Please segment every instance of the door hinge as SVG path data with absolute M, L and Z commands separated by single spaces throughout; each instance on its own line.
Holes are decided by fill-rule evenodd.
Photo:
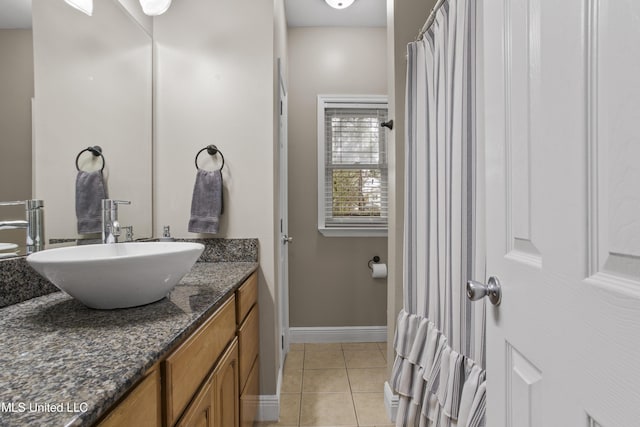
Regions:
M 280 101 L 280 115 L 284 114 L 283 113 L 283 103 L 284 102 Z
M 281 335 L 281 349 L 284 350 L 284 335 Z

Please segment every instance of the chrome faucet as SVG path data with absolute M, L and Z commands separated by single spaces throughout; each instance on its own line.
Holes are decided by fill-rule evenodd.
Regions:
M 12 220 L 0 221 L 0 230 L 21 229 L 26 229 L 26 253 L 28 254 L 39 251 L 44 249 L 44 205 L 42 200 L 28 200 L 24 201 L 20 201 L 0 202 L 0 206 L 12 206 L 25 205 L 26 220 Z
M 121 233 L 121 227 L 118 221 L 118 210 L 117 205 L 122 204 L 131 205 L 130 201 L 107 199 L 102 199 L 102 242 L 106 244 L 117 243 L 119 237 Z

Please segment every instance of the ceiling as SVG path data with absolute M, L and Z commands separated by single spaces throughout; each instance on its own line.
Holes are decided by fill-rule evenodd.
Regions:
M 386 27 L 386 0 L 356 0 L 350 7 L 340 10 L 334 9 L 326 4 L 324 0 L 285 0 L 285 7 L 288 26 L 293 27 L 324 27 L 329 26 L 382 27 Z
M 0 0 L 0 29 L 31 28 L 31 0 Z
M 367 27 L 386 27 L 386 0 L 356 0 L 350 7 L 341 10 L 333 9 L 322 0 L 285 0 L 286 15 L 288 25 L 292 27 L 309 27 L 344 26 Z M 0 28 L 31 28 L 31 0 L 0 0 Z

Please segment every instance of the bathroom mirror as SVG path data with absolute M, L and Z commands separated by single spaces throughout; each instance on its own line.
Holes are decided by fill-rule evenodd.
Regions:
M 31 99 L 33 95 L 33 51 L 30 4 L 22 0 L 0 0 L 0 55 L 3 59 L 0 63 L 0 141 L 0 201 L 31 199 L 32 190 L 31 167 Z M 24 245 L 25 235 L 24 230 L 2 230 L 0 234 L 0 243 Z M 24 218 L 24 207 L 0 207 L 0 221 Z M 12 250 L 6 249 L 0 253 L 10 254 Z
M 75 203 L 76 155 L 89 146 L 100 145 L 107 163 L 104 170 L 110 198 L 130 200 L 132 205 L 120 207 L 120 224 L 134 226 L 134 238 L 151 237 L 152 231 L 152 51 L 151 20 L 139 11 L 140 5 L 134 0 L 103 0 L 94 2 L 93 16 L 89 16 L 69 6 L 62 0 L 0 0 L 0 16 L 8 9 L 31 3 L 33 30 L 0 28 L 0 52 L 8 61 L 3 60 L 0 69 L 4 81 L 0 85 L 0 201 L 37 198 L 45 201 L 45 240 L 96 237 L 100 235 L 77 235 Z M 14 242 L 24 247 L 24 230 L 4 231 L 0 233 L 0 242 Z M 24 219 L 24 208 L 0 207 L 0 219 Z M 101 161 L 85 152 L 78 164 L 83 170 L 94 170 L 101 167 Z

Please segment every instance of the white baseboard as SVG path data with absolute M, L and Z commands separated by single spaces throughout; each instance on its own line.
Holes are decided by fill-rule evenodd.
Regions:
M 289 330 L 290 343 L 327 343 L 350 342 L 387 342 L 387 326 L 362 326 L 360 327 L 291 327 Z
M 258 408 L 256 418 L 257 421 L 273 421 L 277 422 L 279 418 L 279 399 L 278 395 L 259 395 Z
M 398 408 L 398 403 L 399 399 L 397 394 L 394 393 L 391 387 L 388 382 L 385 382 L 384 387 L 384 401 L 387 415 L 392 422 L 395 422 Z
M 259 395 L 258 408 L 256 417 L 256 421 L 273 421 L 277 422 L 279 418 L 279 399 L 283 378 L 283 369 L 281 368 L 278 373 L 277 388 L 276 387 L 277 395 Z

